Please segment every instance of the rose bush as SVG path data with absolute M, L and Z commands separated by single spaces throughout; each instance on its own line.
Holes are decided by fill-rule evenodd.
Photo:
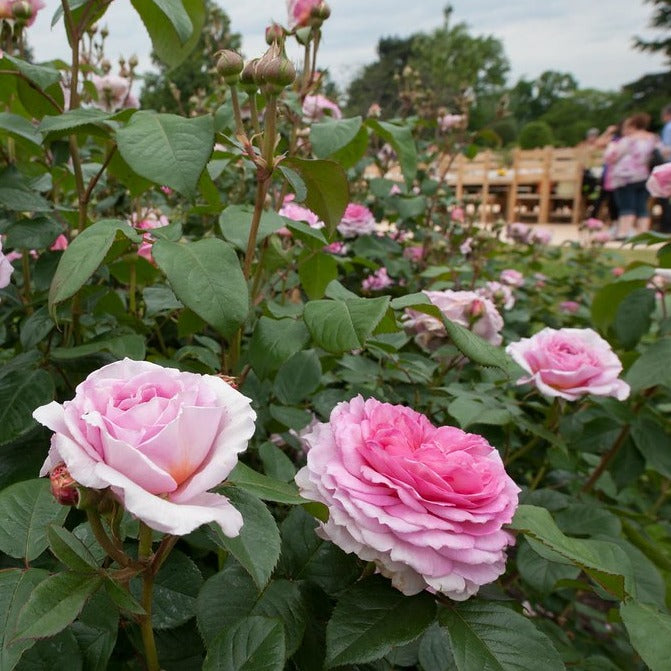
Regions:
M 329 510 L 329 520 L 319 526 L 318 533 L 346 551 L 372 562 L 403 594 L 414 594 L 429 587 L 456 600 L 464 600 L 478 592 L 479 587 L 496 579 L 505 569 L 505 548 L 514 542 L 513 537 L 501 527 L 513 518 L 519 489 L 506 473 L 498 452 L 481 437 L 453 427 L 435 427 L 425 416 L 405 407 L 358 397 L 335 407 L 327 423 L 318 424 L 304 439 L 307 451 L 307 464 L 295 477 L 304 497 L 325 503 Z
M 74 398 L 61 404 L 54 402 L 34 410 L 34 418 L 54 432 L 50 451 L 40 473 L 44 476 L 64 462 L 73 479 L 88 488 L 110 489 L 128 511 L 153 529 L 176 535 L 186 534 L 202 524 L 215 521 L 227 536 L 237 536 L 242 525 L 242 517 L 224 496 L 206 491 L 222 482 L 237 463 L 238 453 L 245 450 L 254 430 L 255 413 L 249 406 L 250 400 L 219 378 L 168 369 L 151 363 L 125 360 L 108 365 L 90 374 L 77 388 Z

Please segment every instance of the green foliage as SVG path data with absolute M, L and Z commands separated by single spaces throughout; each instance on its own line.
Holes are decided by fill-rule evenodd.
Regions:
M 524 125 L 520 130 L 518 138 L 519 145 L 523 149 L 530 149 L 552 145 L 554 141 L 552 130 L 546 122 L 542 121 L 531 121 Z

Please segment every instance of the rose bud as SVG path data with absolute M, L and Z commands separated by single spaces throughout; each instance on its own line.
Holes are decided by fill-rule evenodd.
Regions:
M 270 45 L 276 42 L 281 44 L 285 37 L 285 31 L 281 24 L 273 23 L 265 29 L 265 38 L 268 45 Z
M 76 481 L 73 479 L 64 463 L 60 463 L 50 470 L 49 474 L 50 480 L 50 486 L 52 494 L 58 503 L 69 506 L 78 506 L 79 502 L 79 493 Z
M 224 50 L 219 53 L 219 57 L 216 66 L 218 73 L 223 77 L 225 82 L 230 85 L 238 82 L 240 74 L 243 70 L 244 64 L 242 57 L 234 51 L 230 50 Z

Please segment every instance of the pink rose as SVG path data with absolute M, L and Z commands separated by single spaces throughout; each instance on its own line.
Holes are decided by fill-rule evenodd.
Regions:
M 2 242 L 0 239 L 0 288 L 4 288 L 9 285 L 14 268 L 9 257 L 2 253 Z
M 584 223 L 585 228 L 590 231 L 601 231 L 604 227 L 604 223 L 602 220 L 592 217 L 587 219 Z
M 646 183 L 646 187 L 651 196 L 658 198 L 671 198 L 671 163 L 663 163 L 653 169 Z
M 155 530 L 177 535 L 187 534 L 202 524 L 217 522 L 227 536 L 237 536 L 242 525 L 242 517 L 224 496 L 206 491 L 222 482 L 236 465 L 238 453 L 244 450 L 255 429 L 255 414 L 248 399 L 217 376 L 195 374 L 162 367 L 152 363 L 124 359 L 92 372 L 76 389 L 74 399 L 61 404 L 54 402 L 36 409 L 33 417 L 54 432 L 49 453 L 40 474 L 45 475 L 64 462 L 73 480 L 87 487 L 100 490 L 108 487 L 129 512 Z
M 329 253 L 337 255 L 346 255 L 348 250 L 346 245 L 341 241 L 335 241 L 327 245 L 322 249 Z
M 463 208 L 459 207 L 454 207 L 450 212 L 450 216 L 452 221 L 459 222 L 463 222 L 465 218 L 465 214 Z
M 612 268 L 611 273 L 615 278 L 622 276 L 626 270 L 622 267 L 616 267 Z
M 475 333 L 492 344 L 499 345 L 502 341 L 501 331 L 504 325 L 503 319 L 492 302 L 472 291 L 422 291 L 432 303 L 437 306 L 448 319 L 470 329 Z M 415 333 L 415 340 L 419 345 L 428 349 L 435 349 L 441 345 L 447 334 L 443 323 L 434 317 L 412 309 L 405 309 L 404 326 Z
M 412 245 L 414 246 L 406 247 L 403 251 L 403 257 L 411 261 L 416 263 L 422 260 L 424 251 L 423 245 Z
M 458 127 L 463 125 L 465 118 L 463 115 L 455 114 L 445 114 L 438 117 L 437 120 L 438 127 L 441 132 L 446 132 L 453 128 Z
M 519 271 L 515 269 L 505 269 L 501 271 L 500 277 L 500 281 L 503 283 L 516 288 L 522 287 L 524 284 L 524 275 Z
M 515 222 L 508 225 L 506 231 L 509 238 L 514 241 L 519 243 L 528 244 L 530 240 L 532 231 L 531 227 L 521 222 Z
M 488 281 L 485 286 L 476 290 L 477 294 L 491 300 L 496 305 L 506 310 L 512 309 L 515 304 L 515 298 L 512 290 L 510 286 L 497 281 Z
M 132 104 L 134 101 L 130 96 L 130 81 L 126 78 L 108 73 L 102 76 L 95 74 L 91 75 L 91 80 L 96 89 L 97 95 L 97 101 L 93 101 L 93 105 L 108 112 L 116 111 L 125 107 L 136 106 Z
M 578 302 L 570 300 L 560 302 L 559 307 L 560 311 L 569 314 L 574 314 L 579 311 L 581 306 Z
M 604 244 L 608 242 L 612 239 L 609 231 L 605 230 L 597 231 L 592 234 L 591 238 L 592 244 Z
M 167 217 L 158 210 L 151 208 L 142 208 L 139 213 L 136 212 L 131 215 L 129 222 L 131 226 L 142 231 L 146 231 L 143 235 L 143 240 L 138 249 L 138 255 L 153 264 L 154 262 L 151 250 L 155 239 L 148 231 L 169 225 L 169 221 Z
M 371 211 L 363 205 L 356 203 L 349 203 L 341 220 L 337 227 L 338 231 L 346 238 L 350 238 L 373 233 L 376 231 L 376 223 L 375 218 Z
M 19 3 L 22 0 L 0 0 L 0 19 L 12 19 L 16 18 L 14 12 L 14 5 L 20 10 L 21 22 L 25 21 L 26 26 L 31 26 L 35 21 L 38 11 L 45 7 L 45 4 L 40 0 L 26 0 L 28 7 L 28 13 L 29 15 L 27 19 L 23 7 L 19 8 Z
M 289 194 L 284 199 L 283 204 L 278 213 L 278 214 L 294 221 L 299 221 L 307 223 L 311 228 L 320 229 L 326 225 L 321 221 L 317 215 L 306 207 L 300 205 L 294 202 L 295 195 Z
M 394 281 L 389 276 L 385 267 L 381 267 L 372 274 L 363 279 L 362 288 L 365 291 L 378 291 L 393 285 Z
M 510 355 L 529 375 L 518 380 L 518 384 L 533 382 L 540 392 L 547 396 L 556 396 L 569 400 L 576 400 L 587 394 L 602 396 L 613 396 L 620 400 L 626 399 L 630 391 L 629 385 L 617 378 L 622 370 L 622 365 L 608 343 L 591 329 L 562 328 L 557 330 L 548 327 L 533 336 L 511 344 L 505 349 Z
M 531 234 L 530 241 L 531 244 L 536 244 L 547 245 L 551 242 L 553 235 L 552 231 L 545 229 L 534 229 Z
M 314 122 L 319 121 L 328 115 L 336 119 L 342 119 L 342 113 L 337 104 L 331 101 L 323 95 L 318 94 L 316 95 L 309 95 L 305 97 L 302 108 L 303 117 L 306 122 Z
M 459 246 L 459 250 L 462 255 L 467 256 L 472 253 L 473 249 L 472 250 L 473 238 L 468 236 Z
M 295 477 L 303 497 L 324 503 L 329 509 L 329 520 L 318 527 L 317 534 L 365 560 L 374 562 L 379 572 L 391 579 L 394 586 L 408 596 L 427 589 L 444 594 L 455 600 L 465 600 L 505 571 L 505 549 L 515 541 L 502 527 L 511 520 L 517 506 L 519 489 L 506 473 L 498 452 L 482 437 L 450 426 L 436 427 L 423 415 L 408 408 L 359 397 L 335 406 L 328 423 L 320 423 L 304 439 L 307 444 L 307 464 Z
M 290 30 L 292 29 L 308 26 L 312 9 L 320 4 L 321 0 L 287 0 L 288 22 Z
M 52 244 L 49 249 L 52 251 L 62 251 L 68 248 L 68 239 L 64 234 L 60 234 Z

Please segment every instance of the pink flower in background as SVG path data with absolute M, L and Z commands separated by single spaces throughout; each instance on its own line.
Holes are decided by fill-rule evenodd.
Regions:
M 618 378 L 623 366 L 608 343 L 591 329 L 562 328 L 557 330 L 547 327 L 533 336 L 508 345 L 506 351 L 529 375 L 518 380 L 518 384 L 532 382 L 543 395 L 554 397 L 560 397 L 571 401 L 576 400 L 587 394 L 611 396 L 624 401 L 629 395 L 630 389 L 628 384 Z
M 608 242 L 612 239 L 610 232 L 606 230 L 598 231 L 592 234 L 591 239 L 592 243 L 597 244 L 604 244 Z
M 62 251 L 67 249 L 69 243 L 67 238 L 64 234 L 60 234 L 52 244 L 49 249 L 52 251 Z
M 422 260 L 424 252 L 423 245 L 415 245 L 407 247 L 403 250 L 403 257 L 411 261 L 416 263 Z
M 389 276 L 385 267 L 377 269 L 372 275 L 367 276 L 362 282 L 362 289 L 365 291 L 378 291 L 393 285 L 394 281 Z
M 237 463 L 238 453 L 244 450 L 255 429 L 255 414 L 248 399 L 217 376 L 195 374 L 162 367 L 152 363 L 124 359 L 93 372 L 76 389 L 74 399 L 61 404 L 54 402 L 36 409 L 33 414 L 36 420 L 53 431 L 50 451 L 41 471 L 42 477 L 64 463 L 73 479 L 84 486 L 99 490 L 108 488 L 129 512 L 152 528 L 170 534 L 185 535 L 204 523 L 217 522 L 228 537 L 238 536 L 243 518 L 224 496 L 207 492 L 225 479 Z
M 500 277 L 500 281 L 503 283 L 516 288 L 522 287 L 524 284 L 524 275 L 519 271 L 515 269 L 505 269 L 501 271 Z
M 316 214 L 307 208 L 294 202 L 295 197 L 294 194 L 289 194 L 284 199 L 283 204 L 278 213 L 278 214 L 294 221 L 307 223 L 311 228 L 316 229 L 324 228 L 325 224 L 319 218 Z
M 137 106 L 135 99 L 130 96 L 130 81 L 126 78 L 109 73 L 102 76 L 95 74 L 91 75 L 91 80 L 96 89 L 97 95 L 97 101 L 93 101 L 93 105 L 108 112 L 112 112 L 127 107 Z
M 515 304 L 515 299 L 511 286 L 495 281 L 488 281 L 485 286 L 475 290 L 479 295 L 489 299 L 497 306 L 499 306 L 506 310 L 510 310 Z
M 27 6 L 29 17 L 25 22 L 26 26 L 31 26 L 36 19 L 38 11 L 46 6 L 42 0 L 24 0 L 27 4 L 26 7 L 19 5 L 22 4 L 23 0 L 0 0 L 0 19 L 12 19 L 16 18 L 14 12 L 15 5 L 21 16 L 24 16 L 24 10 Z
M 493 303 L 488 299 L 483 297 L 472 291 L 447 291 L 423 291 L 429 300 L 440 309 L 445 316 L 452 321 L 471 329 L 475 333 L 492 344 L 499 345 L 502 341 L 501 331 L 504 325 L 504 321 Z M 435 349 L 440 346 L 447 337 L 447 333 L 442 322 L 430 315 L 409 308 L 405 310 L 404 321 L 405 328 L 415 333 L 415 340 L 417 344 L 428 349 Z
M 514 241 L 519 243 L 528 244 L 531 238 L 532 230 L 530 226 L 521 222 L 515 222 L 507 225 L 506 231 L 509 238 Z
M 612 268 L 611 273 L 615 278 L 622 276 L 626 270 L 622 267 L 617 266 L 619 267 L 616 267 Z
M 337 227 L 338 231 L 346 238 L 350 238 L 374 233 L 376 230 L 376 223 L 375 218 L 371 211 L 363 205 L 356 203 L 349 203 L 341 220 Z
M 165 226 L 169 225 L 169 219 L 159 211 L 151 208 L 144 208 L 138 213 L 133 213 L 129 222 L 131 226 L 142 231 L 147 231 L 143 235 L 143 241 L 140 245 L 138 251 L 138 255 L 144 258 L 151 263 L 154 263 L 151 251 L 153 243 L 155 239 L 148 231 Z
M 601 220 L 593 217 L 587 219 L 584 223 L 585 228 L 590 231 L 601 231 L 604 227 L 604 222 Z
M 441 132 L 446 132 L 456 127 L 462 126 L 466 118 L 462 115 L 456 114 L 445 114 L 438 117 L 437 120 L 438 127 Z
M 570 300 L 560 302 L 559 309 L 563 312 L 569 314 L 574 314 L 579 311 L 581 306 L 578 302 Z
M 2 242 L 0 239 L 0 288 L 4 288 L 9 285 L 14 269 L 12 265 L 11 260 L 7 255 L 3 254 L 2 249 Z
M 346 255 L 348 250 L 346 244 L 341 241 L 335 241 L 324 247 L 324 251 L 337 255 Z
M 288 24 L 290 29 L 298 28 L 307 26 L 309 24 L 310 16 L 312 9 L 320 4 L 321 0 L 287 0 Z
M 534 274 L 535 284 L 535 288 L 544 288 L 549 278 L 543 273 L 538 272 Z
M 498 452 L 482 437 L 450 426 L 436 427 L 423 415 L 409 408 L 358 397 L 335 406 L 328 423 L 318 424 L 304 439 L 307 445 L 307 464 L 295 477 L 302 496 L 326 504 L 330 518 L 317 529 L 317 534 L 366 561 L 374 562 L 379 572 L 391 579 L 393 585 L 408 596 L 426 589 L 442 593 L 455 600 L 464 600 L 477 593 L 479 587 L 497 579 L 505 570 L 506 548 L 514 543 L 514 537 L 502 527 L 510 522 L 517 507 L 519 489 L 506 472 Z
M 653 169 L 646 183 L 646 187 L 651 196 L 658 198 L 671 198 L 671 163 L 663 163 Z
M 305 97 L 302 108 L 303 117 L 306 122 L 314 122 L 322 120 L 326 116 L 330 116 L 336 119 L 342 119 L 342 113 L 338 105 L 321 94 L 309 95 Z
M 546 229 L 538 228 L 534 228 L 531 234 L 530 241 L 531 244 L 537 244 L 546 245 L 550 244 L 553 236 L 552 231 Z
M 465 214 L 463 208 L 459 207 L 454 207 L 450 212 L 450 217 L 452 221 L 459 222 L 463 222 L 465 218 Z
M 402 192 L 398 184 L 393 184 L 389 192 L 389 196 L 401 194 Z
M 473 252 L 472 248 L 473 238 L 468 236 L 459 246 L 459 250 L 462 255 L 467 256 Z
M 161 185 L 163 186 L 160 186 L 160 190 L 165 194 L 163 195 L 169 196 L 173 194 L 173 189 L 165 185 Z

